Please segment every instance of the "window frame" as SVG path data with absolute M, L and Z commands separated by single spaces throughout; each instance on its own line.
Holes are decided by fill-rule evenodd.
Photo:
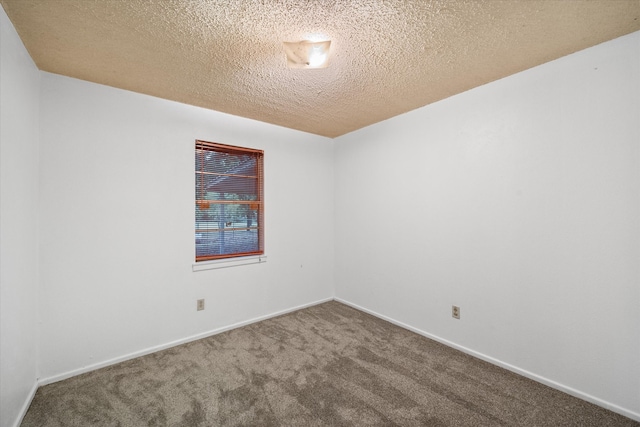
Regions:
M 195 264 L 209 261 L 234 261 L 244 257 L 264 256 L 264 150 L 217 143 L 201 140 L 195 140 L 195 158 L 194 177 L 195 199 L 194 208 L 195 230 L 194 234 Z M 222 233 L 240 231 L 239 232 L 249 231 L 249 227 L 256 230 L 257 251 L 232 252 L 217 254 L 198 255 L 198 236 L 204 233 L 210 233 L 215 232 Z M 223 228 L 198 228 L 197 209 L 208 209 L 215 204 L 220 205 L 226 204 L 247 205 L 248 209 L 257 211 L 255 218 L 256 222 L 255 226 L 247 226 L 226 228 L 226 222 Z M 236 200 L 228 201 L 223 199 L 219 200 L 204 194 L 205 186 L 202 179 L 198 180 L 198 175 L 211 174 L 239 178 L 255 178 L 256 182 L 255 200 Z M 203 155 L 197 156 L 204 151 L 210 151 L 235 156 L 254 156 L 256 160 L 255 171 L 255 176 L 238 175 L 219 172 L 211 172 L 207 170 Z M 197 164 L 199 157 L 201 163 Z

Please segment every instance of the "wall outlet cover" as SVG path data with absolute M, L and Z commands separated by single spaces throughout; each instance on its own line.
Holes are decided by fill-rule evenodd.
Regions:
M 460 319 L 460 308 L 457 306 L 452 306 L 452 317 L 456 319 Z

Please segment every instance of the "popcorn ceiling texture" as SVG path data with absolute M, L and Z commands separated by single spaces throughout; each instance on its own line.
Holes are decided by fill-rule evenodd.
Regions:
M 625 34 L 640 30 L 640 0 L 584 0 L 562 1 L 537 0 L 475 1 L 439 0 L 333 0 L 198 0 L 0 0 L 31 56 L 41 70 L 142 93 L 330 137 L 335 137 Z M 328 69 L 288 69 L 282 42 L 315 38 L 332 40 Z

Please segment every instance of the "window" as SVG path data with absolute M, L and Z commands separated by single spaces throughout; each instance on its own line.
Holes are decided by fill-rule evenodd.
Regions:
M 263 151 L 219 144 L 197 140 L 195 147 L 195 233 L 196 261 L 202 261 L 252 255 L 262 255 L 264 251 L 264 237 L 263 162 Z

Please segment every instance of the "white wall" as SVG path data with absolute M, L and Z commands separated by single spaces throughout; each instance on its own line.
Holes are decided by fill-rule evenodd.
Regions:
M 41 372 L 44 383 L 101 364 L 241 322 L 333 297 L 333 141 L 322 137 L 43 72 L 41 99 L 41 215 L 40 219 L 41 311 Z M 194 146 L 196 138 L 265 150 L 266 263 L 192 273 L 194 256 Z M 196 299 L 206 298 L 206 311 L 196 312 Z
M 335 188 L 336 218 L 336 297 L 400 322 L 569 391 L 640 420 L 640 33 L 634 33 L 341 137 L 336 140 Z M 461 320 L 451 318 L 451 305 L 461 306 Z
M 0 426 L 12 425 L 20 416 L 35 390 L 37 375 L 37 289 L 38 271 L 37 267 L 38 191 L 38 139 L 39 73 L 5 13 L 0 6 L 0 337 Z

